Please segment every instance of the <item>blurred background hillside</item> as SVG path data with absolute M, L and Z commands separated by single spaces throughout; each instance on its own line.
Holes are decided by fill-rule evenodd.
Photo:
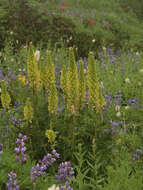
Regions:
M 40 44 L 44 49 L 49 43 L 52 47 L 59 42 L 64 42 L 64 47 L 75 46 L 78 50 L 78 55 L 82 57 L 87 56 L 88 50 L 93 50 L 100 51 L 103 46 L 112 48 L 114 50 L 123 49 L 125 50 L 132 49 L 136 51 L 142 51 L 143 43 L 143 24 L 142 20 L 143 16 L 143 1 L 139 0 L 100 0 L 68 0 L 64 1 L 58 0 L 0 0 L 0 49 L 4 47 L 5 42 L 10 39 L 16 48 L 31 41 L 36 45 Z

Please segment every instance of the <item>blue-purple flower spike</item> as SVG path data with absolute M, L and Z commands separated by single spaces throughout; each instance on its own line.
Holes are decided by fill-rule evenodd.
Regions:
M 69 161 L 65 161 L 67 162 L 63 162 L 59 165 L 58 169 L 59 168 L 56 176 L 56 180 L 59 181 L 64 182 L 68 182 L 69 180 L 69 178 L 73 178 L 75 173 L 74 172 L 73 168 L 71 166 L 71 162 Z
M 14 179 L 18 176 L 12 171 L 8 174 L 9 179 L 6 187 L 7 187 L 7 190 L 20 190 L 18 186 L 17 181 Z
M 26 151 L 26 147 L 24 141 L 28 140 L 27 139 L 27 136 L 24 135 L 24 136 L 20 133 L 19 132 L 18 137 L 16 141 L 16 144 L 17 146 L 14 151 L 16 154 L 16 161 L 22 162 L 22 163 L 26 162 L 26 158 L 27 160 L 25 152 Z

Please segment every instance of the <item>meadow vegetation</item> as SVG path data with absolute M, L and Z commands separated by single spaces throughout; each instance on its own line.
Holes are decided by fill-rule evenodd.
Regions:
M 29 0 L 0 0 L 0 7 L 0 190 L 114 190 L 143 190 L 143 122 L 142 118 L 143 110 L 143 64 L 142 41 L 143 31 L 142 14 L 142 4 L 139 0 L 134 3 L 127 0 L 123 1 L 103 0 L 70 0 L 66 1 L 54 0 Z

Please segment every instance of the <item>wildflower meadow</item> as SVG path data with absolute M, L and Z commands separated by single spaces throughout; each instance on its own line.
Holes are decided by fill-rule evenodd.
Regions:
M 0 0 L 0 7 L 0 190 L 143 190 L 143 64 L 142 37 L 143 29 L 142 18 L 143 14 L 142 10 L 143 4 L 139 1 L 132 3 L 128 0 L 123 1 L 103 0 L 69 0 L 65 1 L 59 0 L 11 0 Z

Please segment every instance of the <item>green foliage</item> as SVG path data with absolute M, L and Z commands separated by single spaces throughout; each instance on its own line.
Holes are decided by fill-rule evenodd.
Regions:
M 120 45 L 129 42 L 128 46 L 135 46 L 138 42 L 142 33 L 141 27 L 136 34 L 137 19 L 132 11 L 128 16 L 126 22 L 132 23 L 132 26 L 122 24 L 119 14 L 126 16 L 121 7 L 118 9 L 119 2 L 113 3 L 114 12 L 111 11 L 111 1 L 108 2 L 102 1 L 96 4 L 95 1 L 88 1 L 83 0 L 80 5 L 83 12 L 87 6 L 90 12 L 94 4 L 98 8 L 96 12 L 97 16 L 97 21 L 96 26 L 89 23 L 86 17 L 82 24 L 78 21 L 78 17 L 73 20 L 67 16 L 60 13 L 49 16 L 51 27 L 53 23 L 52 19 L 56 18 L 55 24 L 53 28 L 49 28 L 49 31 L 55 30 L 58 35 L 51 33 L 48 37 L 52 42 L 52 48 L 49 43 L 48 51 L 49 55 L 47 61 L 47 50 L 42 48 L 46 46 L 46 40 L 44 46 L 38 45 L 29 53 L 29 45 L 17 47 L 29 40 L 26 36 L 24 42 L 19 40 L 25 37 L 19 36 L 18 43 L 9 36 L 5 42 L 5 46 L 0 53 L 0 81 L 4 80 L 4 86 L 1 86 L 1 97 L 6 98 L 9 106 L 5 109 L 2 108 L 3 102 L 1 99 L 0 112 L 0 143 L 4 143 L 3 155 L 0 148 L 0 189 L 4 190 L 8 179 L 8 173 L 13 170 L 18 175 L 17 179 L 20 189 L 27 190 L 27 189 L 46 190 L 54 184 L 61 185 L 55 179 L 55 174 L 58 169 L 56 164 L 48 170 L 46 175 L 37 179 L 35 183 L 32 182 L 30 176 L 30 169 L 49 152 L 54 148 L 60 153 L 60 158 L 59 162 L 70 160 L 75 172 L 75 177 L 68 182 L 74 190 L 98 190 L 143 189 L 142 175 L 143 147 L 143 124 L 142 120 L 143 106 L 143 86 L 142 82 L 143 72 L 143 53 L 137 52 L 136 48 L 126 50 L 127 46 L 120 52 L 113 51 Z M 16 138 L 19 133 L 25 134 L 28 138 L 26 145 L 27 149 L 26 153 L 28 157 L 26 164 L 16 163 L 14 151 Z M 71 112 L 65 108 L 67 79 L 72 80 L 72 89 L 69 94 L 72 98 L 71 104 L 78 106 L 75 102 L 76 93 L 75 92 L 77 85 L 80 90 L 81 100 L 84 106 L 78 110 L 75 115 L 73 106 Z M 100 113 L 95 113 L 91 107 L 86 91 L 85 81 L 88 77 L 88 70 L 91 74 L 90 81 L 90 86 L 95 101 L 98 103 L 97 96 L 105 98 L 106 104 L 100 109 Z M 32 70 L 34 74 L 33 82 L 35 82 L 37 77 L 41 77 L 40 84 L 36 94 L 31 87 L 27 72 L 27 56 L 29 56 L 29 61 L 35 61 L 36 65 L 36 70 Z M 99 15 L 101 6 L 106 5 L 107 20 L 111 25 L 107 25 L 105 30 L 101 23 L 103 15 Z M 88 50 L 95 49 L 95 47 L 100 47 L 97 51 L 92 53 L 90 59 L 86 60 L 76 60 L 75 57 L 88 55 Z M 49 6 L 51 9 L 55 9 L 57 1 L 52 1 Z M 33 7 L 33 1 L 26 2 L 24 6 Z M 35 52 L 39 50 L 40 58 L 37 62 L 35 56 Z M 65 8 L 70 10 L 73 2 L 78 7 L 77 1 L 72 0 L 70 6 Z M 75 45 L 70 51 L 70 57 L 66 46 Z M 63 33 L 63 27 L 66 21 L 67 33 Z M 106 48 L 106 46 L 109 41 L 114 49 Z M 54 114 L 52 115 L 48 106 L 54 107 Z M 64 39 L 64 43 L 61 43 L 61 35 Z M 22 1 L 15 1 L 14 6 Z M 137 35 L 137 39 L 133 37 L 133 33 Z M 59 30 L 56 30 L 58 26 L 62 32 L 62 35 Z M 35 42 L 38 42 L 34 35 L 33 38 Z M 37 14 L 43 14 L 40 9 Z M 24 113 L 27 108 L 27 118 Z M 85 41 L 84 34 L 88 36 Z M 97 89 L 100 94 L 95 94 Z M 70 69 L 70 77 L 67 78 Z M 35 7 L 39 6 L 38 1 Z M 105 34 L 105 39 L 101 39 Z M 36 75 L 37 70 L 40 74 Z M 10 103 L 9 96 L 12 98 Z M 25 35 L 24 29 L 22 35 Z M 93 35 L 95 31 L 97 36 Z M 100 46 L 104 43 L 104 47 Z M 34 30 L 31 33 L 33 36 Z M 46 131 L 51 133 L 46 134 Z M 69 70 L 67 69 L 70 64 Z
M 141 189 L 143 188 L 142 177 L 142 171 L 137 168 L 134 167 L 132 161 L 130 160 L 130 156 L 127 151 L 128 150 L 123 150 L 119 153 L 120 152 L 115 153 L 115 157 L 116 156 L 114 161 L 114 165 L 112 166 L 107 167 L 107 173 L 108 177 L 107 182 L 105 185 L 104 190 L 110 190 L 117 189 L 115 190 L 124 189 L 133 189 L 131 188 L 138 190 L 136 189 Z

